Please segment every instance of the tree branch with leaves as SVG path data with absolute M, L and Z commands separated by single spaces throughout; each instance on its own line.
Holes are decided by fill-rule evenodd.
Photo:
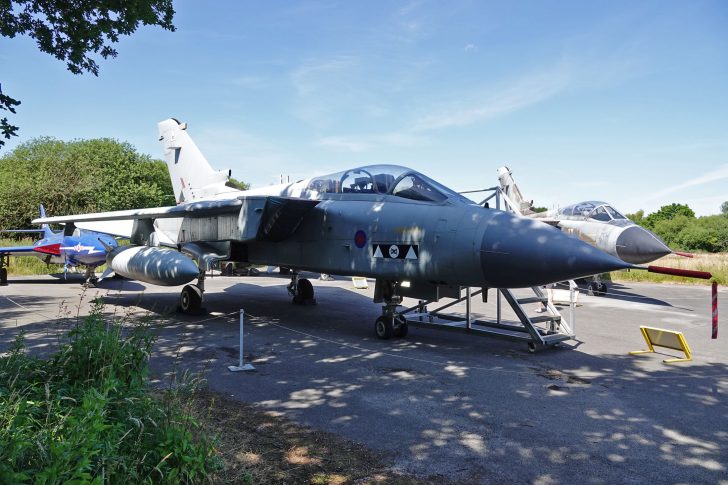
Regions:
M 89 72 L 98 76 L 99 66 L 93 56 L 97 55 L 104 59 L 117 57 L 117 52 L 113 45 L 117 43 L 120 37 L 134 33 L 140 25 L 156 25 L 171 31 L 176 30 L 172 22 L 174 14 L 172 0 L 132 0 L 120 2 L 116 0 L 87 0 L 78 2 L 66 0 L 0 0 L 0 36 L 11 38 L 24 34 L 35 40 L 40 51 L 49 54 L 66 63 L 68 70 L 75 74 Z M 6 116 L 0 119 L 0 148 L 5 144 L 5 140 L 17 135 L 18 127 L 10 124 Z M 21 102 L 4 94 L 0 91 L 0 109 L 15 114 L 15 108 Z

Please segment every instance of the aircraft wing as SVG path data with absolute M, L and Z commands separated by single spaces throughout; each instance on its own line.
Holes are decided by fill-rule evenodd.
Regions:
M 37 250 L 34 254 L 34 246 L 15 246 L 13 247 L 0 247 L 0 254 L 4 255 L 17 256 L 24 256 L 37 254 Z
M 192 202 L 175 206 L 140 209 L 71 215 L 67 216 L 44 217 L 33 220 L 32 223 L 79 223 L 99 221 L 113 221 L 147 219 L 178 218 L 190 215 L 201 216 L 211 216 L 232 211 L 242 205 L 242 198 L 235 199 Z
M 173 218 L 181 218 L 187 221 L 217 216 L 237 217 L 240 213 L 240 227 L 244 233 L 241 237 L 274 242 L 282 241 L 294 233 L 307 213 L 321 201 L 315 200 L 273 196 L 240 196 L 233 199 L 201 201 L 193 201 L 175 206 L 62 216 L 38 218 L 33 223 L 72 223 L 78 227 L 126 237 L 130 237 L 133 230 L 130 224 L 125 228 L 120 225 L 115 229 L 108 222 L 116 222 Z
M 559 225 L 560 221 L 556 219 L 548 218 L 538 218 L 539 221 L 550 225 L 556 227 L 560 227 Z

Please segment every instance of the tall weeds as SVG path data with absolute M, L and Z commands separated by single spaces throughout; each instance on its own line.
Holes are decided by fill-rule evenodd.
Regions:
M 148 360 L 154 339 L 146 325 L 140 322 L 129 328 L 121 322 L 105 321 L 101 303 L 95 302 L 90 313 L 68 335 L 67 340 L 50 359 L 44 360 L 27 355 L 23 336 L 18 337 L 6 357 L 0 357 L 0 483 L 171 483 L 208 481 L 216 466 L 212 440 L 199 431 L 197 423 L 182 411 L 182 396 L 189 389 L 169 391 L 157 397 L 151 392 L 146 379 Z

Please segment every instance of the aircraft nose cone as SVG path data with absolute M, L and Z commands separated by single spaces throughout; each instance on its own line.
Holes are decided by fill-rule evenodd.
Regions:
M 630 263 L 637 264 L 645 263 L 653 261 L 672 252 L 654 233 L 639 226 L 632 226 L 625 229 L 618 237 L 616 243 L 616 247 L 617 255 L 623 260 Z
M 514 288 L 535 286 L 582 277 L 629 267 L 630 265 L 575 238 L 567 236 L 557 229 L 542 222 L 516 216 L 509 213 L 499 212 L 488 221 L 481 245 L 481 266 L 488 287 Z

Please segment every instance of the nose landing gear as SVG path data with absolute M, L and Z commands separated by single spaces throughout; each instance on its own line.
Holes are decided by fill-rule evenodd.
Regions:
M 397 307 L 402 303 L 402 297 L 395 295 L 391 295 L 385 300 L 385 304 L 382 308 L 382 316 L 378 317 L 375 322 L 375 333 L 379 339 L 402 338 L 406 337 L 408 333 L 408 325 L 405 317 L 397 312 Z

